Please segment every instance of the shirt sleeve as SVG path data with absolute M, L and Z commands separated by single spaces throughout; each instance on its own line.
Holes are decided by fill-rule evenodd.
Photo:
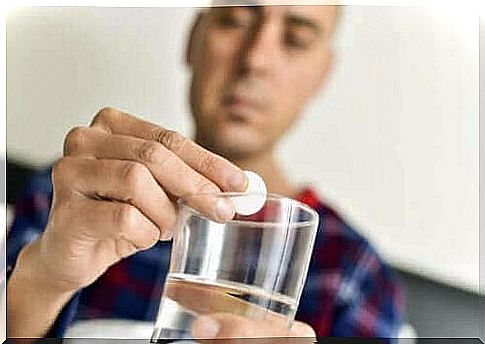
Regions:
M 36 240 L 43 232 L 47 224 L 52 198 L 51 168 L 48 169 L 33 176 L 26 187 L 22 191 L 17 198 L 14 210 L 14 219 L 8 234 L 6 244 L 7 248 L 6 264 L 7 280 L 8 280 L 15 266 L 19 254 L 23 247 Z M 73 297 L 65 306 L 56 320 L 53 326 L 48 333 L 47 337 L 58 338 L 62 337 L 67 327 L 74 318 L 79 301 L 79 291 Z
M 360 337 L 368 337 L 381 338 L 383 343 L 396 343 L 403 318 L 403 296 L 400 284 L 390 267 L 384 263 L 370 246 L 363 245 L 352 269 L 344 276 L 338 292 L 333 331 L 333 336 Z

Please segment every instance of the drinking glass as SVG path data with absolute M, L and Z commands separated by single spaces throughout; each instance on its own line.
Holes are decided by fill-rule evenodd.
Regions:
M 233 219 L 224 223 L 219 223 L 208 218 L 189 206 L 186 201 L 179 201 L 177 227 L 174 235 L 170 265 L 151 342 L 164 342 L 168 339 L 192 339 L 191 332 L 192 322 L 200 315 L 207 315 L 219 313 L 228 313 L 246 317 L 254 320 L 279 319 L 286 326 L 290 327 L 295 315 L 306 277 L 319 221 L 318 214 L 308 206 L 295 200 L 274 194 L 219 193 L 189 196 L 199 198 L 193 201 L 217 201 L 220 197 L 233 202 L 263 200 L 263 206 L 257 213 L 245 216 L 236 213 Z

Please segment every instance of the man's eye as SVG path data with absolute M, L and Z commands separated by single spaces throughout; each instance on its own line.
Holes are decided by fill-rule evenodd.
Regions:
M 222 15 L 219 19 L 219 25 L 223 27 L 230 28 L 239 28 L 244 27 L 248 24 L 248 20 L 245 18 L 240 17 L 242 16 L 230 15 Z
M 290 48 L 299 49 L 303 50 L 308 48 L 310 44 L 309 40 L 298 36 L 299 35 L 292 34 L 290 33 L 285 35 L 285 44 Z

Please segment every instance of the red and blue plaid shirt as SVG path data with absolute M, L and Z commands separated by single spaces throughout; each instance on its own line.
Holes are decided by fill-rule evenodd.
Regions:
M 318 336 L 379 337 L 388 342 L 397 337 L 403 316 L 403 296 L 401 288 L 391 269 L 379 256 L 366 239 L 349 226 L 336 212 L 322 202 L 310 187 L 301 191 L 298 199 L 315 209 L 321 218 L 308 275 L 301 299 L 296 319 L 307 323 L 314 328 Z M 79 319 L 116 318 L 155 321 L 170 256 L 170 242 L 159 242 L 153 247 L 120 261 L 112 267 L 94 283 L 78 292 L 62 311 L 50 332 L 50 337 L 61 337 L 71 322 Z M 33 178 L 26 189 L 17 200 L 15 208 L 15 218 L 7 238 L 7 274 L 12 271 L 18 254 L 22 247 L 37 238 L 46 226 L 52 198 L 51 168 Z

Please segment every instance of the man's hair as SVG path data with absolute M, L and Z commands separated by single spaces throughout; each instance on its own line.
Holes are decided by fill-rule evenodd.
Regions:
M 334 32 L 339 25 L 342 19 L 341 19 L 342 17 L 345 5 L 336 5 L 336 15 L 334 27 Z
M 341 20 L 342 14 L 344 7 L 344 5 L 335 5 L 336 7 L 336 14 L 335 27 Z

